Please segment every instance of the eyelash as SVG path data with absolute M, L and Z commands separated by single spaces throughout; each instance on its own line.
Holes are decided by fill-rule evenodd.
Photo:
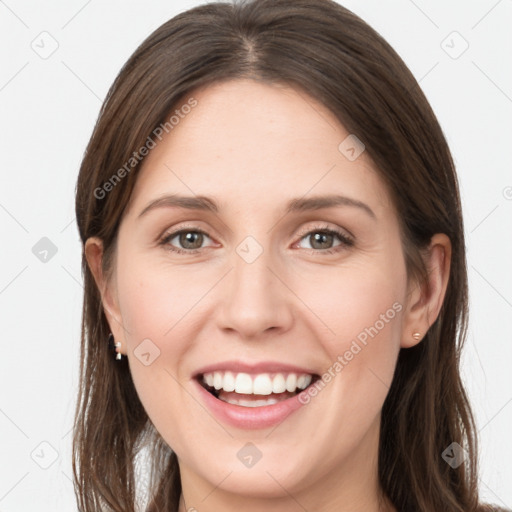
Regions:
M 346 248 L 354 245 L 354 240 L 342 232 L 324 225 L 319 225 L 300 235 L 300 241 L 310 235 L 318 233 L 337 236 L 341 243 L 341 244 L 329 249 L 305 249 L 311 253 L 332 254 L 337 253 Z M 160 246 L 165 246 L 166 249 L 179 254 L 187 254 L 189 255 L 198 253 L 202 249 L 181 249 L 170 245 L 169 242 L 178 235 L 185 233 L 198 233 L 206 236 L 210 238 L 206 232 L 198 228 L 190 227 L 189 228 L 181 229 L 165 235 L 162 238 L 159 243 Z

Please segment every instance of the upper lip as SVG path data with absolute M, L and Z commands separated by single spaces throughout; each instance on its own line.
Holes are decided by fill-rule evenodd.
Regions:
M 291 373 L 317 375 L 313 370 L 307 368 L 275 361 L 263 361 L 255 363 L 248 363 L 240 361 L 225 361 L 221 362 L 215 363 L 202 367 L 195 372 L 194 377 L 198 377 L 202 375 L 216 371 L 230 371 L 236 373 L 260 374 L 263 373 Z

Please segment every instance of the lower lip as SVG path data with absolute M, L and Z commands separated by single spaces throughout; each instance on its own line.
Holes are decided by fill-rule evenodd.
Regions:
M 299 394 L 271 405 L 258 407 L 247 407 L 231 404 L 218 399 L 205 389 L 198 381 L 194 379 L 195 384 L 198 388 L 203 401 L 218 419 L 235 427 L 245 429 L 258 429 L 271 427 L 280 423 L 291 414 L 295 411 L 299 409 L 304 405 L 299 400 Z

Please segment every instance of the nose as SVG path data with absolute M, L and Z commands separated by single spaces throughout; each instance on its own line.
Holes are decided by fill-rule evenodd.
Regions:
M 273 335 L 287 331 L 291 327 L 293 318 L 292 309 L 293 294 L 286 285 L 286 280 L 275 261 L 271 261 L 267 251 L 263 251 L 255 261 L 250 262 L 235 252 L 233 256 L 233 268 L 226 277 L 220 307 L 218 311 L 218 324 L 221 329 L 236 332 L 242 339 L 256 339 L 264 337 L 272 330 Z

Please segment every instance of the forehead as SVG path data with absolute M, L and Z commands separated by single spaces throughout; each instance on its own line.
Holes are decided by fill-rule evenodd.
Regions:
M 281 84 L 266 84 L 250 80 L 236 80 L 215 84 L 195 90 L 183 99 L 182 106 L 192 97 L 197 105 L 180 116 L 179 121 L 156 145 L 145 159 L 139 174 L 132 199 L 135 203 L 169 192 L 230 198 L 231 203 L 240 198 L 242 204 L 264 204 L 266 198 L 275 205 L 284 198 L 299 197 L 309 194 L 338 193 L 389 205 L 389 200 L 382 182 L 364 151 L 356 160 L 350 160 L 344 152 L 344 141 L 351 141 L 352 137 L 328 109 L 303 91 Z M 175 105 L 175 111 L 180 109 L 180 105 Z

